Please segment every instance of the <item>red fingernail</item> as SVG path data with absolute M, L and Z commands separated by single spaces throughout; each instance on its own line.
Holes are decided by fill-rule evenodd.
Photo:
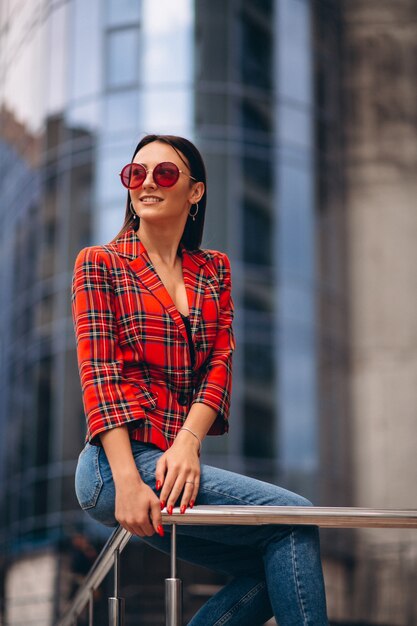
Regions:
M 194 500 L 191 500 L 189 504 L 189 507 L 192 508 L 193 508 L 194 504 Z
M 161 486 L 161 482 L 162 481 L 158 480 L 156 482 L 156 490 L 160 490 L 162 485 Z
M 160 525 L 158 525 L 157 530 L 158 534 L 162 537 L 164 536 L 164 531 L 162 526 Z
M 181 505 L 180 512 L 182 514 L 184 514 L 186 509 L 186 505 Z
M 173 506 L 171 504 L 167 509 L 169 515 L 172 515 L 173 510 Z
M 165 503 L 166 502 L 162 501 L 161 500 L 160 505 L 161 510 L 163 510 L 165 507 Z

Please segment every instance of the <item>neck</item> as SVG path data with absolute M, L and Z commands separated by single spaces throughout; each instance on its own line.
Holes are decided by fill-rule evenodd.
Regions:
M 143 244 L 149 257 L 161 263 L 169 268 L 174 268 L 178 262 L 179 254 L 179 247 L 181 236 L 181 234 L 172 235 L 172 232 L 168 234 L 164 240 L 164 234 L 159 231 L 157 235 L 151 232 L 141 224 L 136 234 Z

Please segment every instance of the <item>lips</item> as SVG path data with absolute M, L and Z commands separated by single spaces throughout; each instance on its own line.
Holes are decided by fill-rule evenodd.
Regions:
M 142 196 L 140 199 L 140 201 L 146 204 L 158 203 L 162 201 L 162 199 L 156 196 L 151 196 L 147 195 L 149 196 Z

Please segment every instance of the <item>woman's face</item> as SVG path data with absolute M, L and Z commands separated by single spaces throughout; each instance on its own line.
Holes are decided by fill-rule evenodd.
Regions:
M 171 146 L 161 142 L 155 141 L 143 147 L 136 155 L 133 162 L 142 164 L 148 170 L 146 178 L 139 188 L 130 190 L 130 195 L 133 207 L 140 219 L 156 221 L 162 220 L 167 221 L 171 219 L 177 222 L 179 218 L 183 218 L 184 226 L 191 205 L 199 201 L 204 192 L 204 186 L 202 182 L 197 183 L 186 174 L 191 174 L 189 167 L 181 159 L 177 153 Z M 153 178 L 153 168 L 160 163 L 168 161 L 175 163 L 184 173 L 180 173 L 178 180 L 173 187 L 163 187 L 156 184 Z

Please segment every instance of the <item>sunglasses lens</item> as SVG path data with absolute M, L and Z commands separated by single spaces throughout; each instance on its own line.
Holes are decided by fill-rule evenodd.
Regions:
M 155 182 L 159 185 L 163 187 L 170 187 L 174 185 L 177 181 L 179 177 L 179 170 L 177 166 L 173 163 L 169 162 L 164 162 L 157 165 L 154 170 L 153 174 Z
M 121 179 L 124 186 L 130 189 L 137 188 L 142 184 L 146 177 L 146 170 L 142 165 L 138 164 L 127 164 L 123 169 L 121 175 Z

